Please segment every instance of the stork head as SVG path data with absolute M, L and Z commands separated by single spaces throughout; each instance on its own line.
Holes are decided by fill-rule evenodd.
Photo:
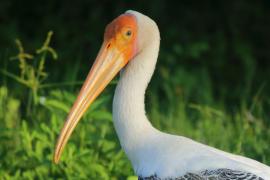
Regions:
M 54 161 L 56 164 L 59 160 L 64 147 L 68 140 L 72 132 L 81 118 L 82 116 L 91 104 L 115 76 L 136 54 L 138 51 L 137 41 L 138 25 L 136 16 L 131 13 L 126 13 L 121 15 L 115 19 L 109 24 L 107 26 L 104 35 L 104 40 L 100 50 L 94 63 L 85 81 L 73 106 L 69 113 L 63 128 L 58 138 L 55 150 Z

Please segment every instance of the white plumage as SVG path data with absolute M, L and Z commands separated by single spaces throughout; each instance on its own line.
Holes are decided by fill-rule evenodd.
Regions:
M 139 52 L 135 58 L 131 60 L 127 66 L 122 70 L 120 79 L 115 92 L 113 104 L 113 121 L 122 147 L 130 160 L 137 175 L 144 177 L 149 177 L 155 175 L 159 178 L 174 178 L 182 176 L 188 173 L 199 173 L 206 170 L 213 170 L 223 168 L 252 173 L 265 179 L 270 179 L 270 167 L 251 159 L 227 153 L 217 149 L 199 143 L 187 138 L 168 134 L 161 132 L 153 127 L 148 120 L 145 114 L 144 101 L 144 97 L 145 91 L 155 68 L 158 55 L 160 38 L 158 27 L 153 20 L 146 16 L 134 11 L 128 11 L 125 13 L 130 13 L 136 16 L 138 25 L 138 36 Z

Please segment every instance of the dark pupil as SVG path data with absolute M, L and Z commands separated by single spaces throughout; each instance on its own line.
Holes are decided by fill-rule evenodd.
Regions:
M 129 29 L 126 33 L 127 36 L 130 36 L 132 33 Z

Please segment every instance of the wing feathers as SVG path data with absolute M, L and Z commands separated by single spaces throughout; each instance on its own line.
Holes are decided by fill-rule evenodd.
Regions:
M 205 170 L 199 173 L 186 173 L 185 175 L 178 177 L 171 177 L 160 179 L 157 175 L 153 175 L 148 177 L 140 177 L 137 179 L 142 180 L 264 180 L 264 179 L 252 173 L 243 171 L 228 169 L 217 169 L 215 170 Z

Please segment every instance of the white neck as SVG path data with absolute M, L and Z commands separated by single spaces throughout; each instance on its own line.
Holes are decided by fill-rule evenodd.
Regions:
M 148 120 L 145 114 L 145 110 L 144 99 L 145 91 L 151 78 L 154 71 L 159 49 L 159 32 L 156 38 L 153 38 L 153 41 L 148 44 L 144 48 L 135 58 L 130 61 L 126 68 L 122 70 L 118 84 L 115 93 L 113 103 L 113 117 L 114 125 L 120 141 L 122 147 L 133 164 L 138 160 L 136 153 L 139 152 L 138 148 L 142 147 L 155 133 L 157 130 L 153 128 L 151 124 Z

